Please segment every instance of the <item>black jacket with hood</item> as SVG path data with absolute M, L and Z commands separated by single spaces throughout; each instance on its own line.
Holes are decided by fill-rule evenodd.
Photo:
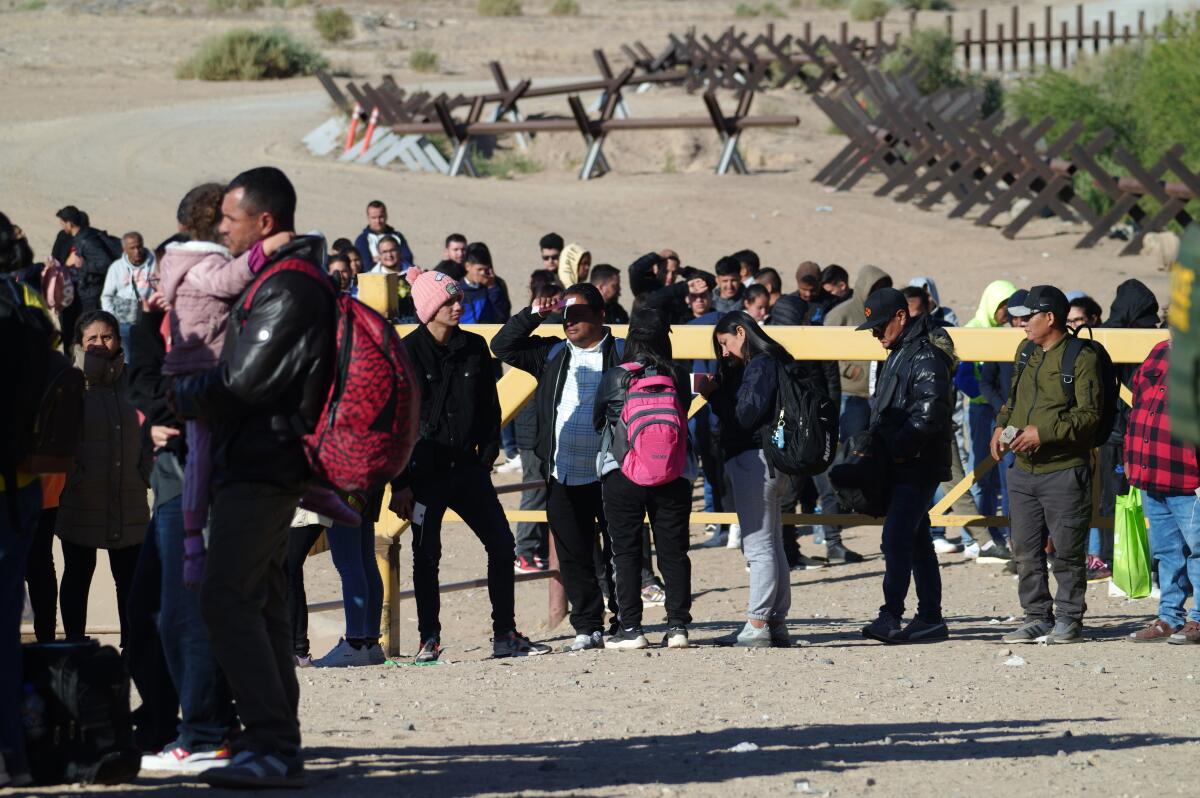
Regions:
M 553 467 L 554 439 L 558 409 L 571 360 L 571 349 L 562 338 L 538 336 L 532 334 L 544 319 L 527 307 L 509 319 L 491 340 L 491 348 L 496 357 L 507 364 L 531 374 L 538 382 L 533 402 L 535 407 L 533 414 L 536 424 L 533 449 L 542 462 L 543 477 L 548 479 Z M 615 339 L 607 327 L 602 345 L 603 366 L 606 370 L 622 362 L 623 339 Z
M 311 276 L 290 270 L 254 280 L 247 292 L 260 282 L 252 307 L 244 313 L 245 292 L 234 304 L 219 363 L 211 370 L 179 379 L 175 385 L 175 404 L 182 418 L 207 418 L 212 426 L 213 480 L 215 484 L 237 481 L 267 483 L 290 489 L 302 489 L 312 475 L 300 438 L 315 428 L 326 399 L 334 369 L 336 312 L 333 293 Z M 303 235 L 275 253 L 271 262 L 295 257 L 320 265 L 325 240 Z
M 414 366 L 414 373 L 421 392 L 420 433 L 407 469 L 392 483 L 394 489 L 408 485 L 413 479 L 441 474 L 466 464 L 478 464 L 489 470 L 499 453 L 500 428 L 500 409 L 492 359 L 486 341 L 479 335 L 460 329 L 451 336 L 446 345 L 439 344 L 422 324 L 403 339 Z
M 108 269 L 113 262 L 121 256 L 120 241 L 104 232 L 90 227 L 79 230 L 74 239 L 74 246 L 77 254 L 83 262 L 77 277 L 77 291 L 84 311 L 100 309 L 100 298 Z
M 810 304 L 796 294 L 782 295 L 771 308 L 767 324 L 771 326 L 797 326 L 808 325 L 811 314 Z M 823 374 L 826 391 L 834 406 L 840 408 L 841 388 L 839 360 L 823 360 L 821 361 L 807 361 L 812 367 L 820 370 Z
M 956 365 L 952 341 L 942 328 L 935 325 L 929 316 L 925 315 L 909 321 L 897 346 L 891 350 L 878 375 L 871 418 L 884 444 L 889 471 L 893 479 L 909 482 L 927 479 L 943 482 L 951 477 L 951 441 L 953 433 L 951 420 L 954 404 L 954 389 L 952 378 Z
M 1118 286 L 1107 320 L 1100 326 L 1106 328 L 1151 329 L 1159 327 L 1159 305 L 1153 292 L 1139 280 L 1130 277 Z M 1127 427 L 1130 407 L 1121 399 L 1118 404 L 1118 414 L 1111 434 L 1108 439 L 1108 444 L 1122 444 Z M 1133 376 L 1140 364 L 1115 364 L 1116 374 L 1123 385 L 1130 388 Z
M 657 253 L 651 252 L 640 257 L 629 266 L 629 280 L 632 294 L 640 301 L 635 303 L 635 309 L 642 307 L 658 310 L 669 324 L 684 324 L 691 320 L 691 312 L 686 303 L 688 292 L 688 281 L 697 278 L 705 280 L 710 292 L 716 284 L 715 278 L 711 273 L 689 266 L 682 269 L 679 273 L 680 279 L 668 286 L 663 286 L 661 281 L 654 273 L 654 266 L 662 260 Z

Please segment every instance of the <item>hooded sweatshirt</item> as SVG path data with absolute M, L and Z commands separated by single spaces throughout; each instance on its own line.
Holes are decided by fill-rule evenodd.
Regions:
M 826 313 L 823 326 L 856 326 L 866 321 L 865 301 L 872 291 L 883 280 L 885 285 L 891 285 L 891 277 L 881 269 L 870 264 L 861 268 L 855 279 L 851 296 L 832 308 Z M 869 397 L 869 361 L 840 361 L 841 373 L 841 385 L 843 394 L 864 398 Z
M 1106 328 L 1153 329 L 1159 326 L 1159 305 L 1153 292 L 1140 280 L 1129 278 L 1118 286 L 1107 319 L 1101 326 Z M 1118 415 L 1108 443 L 1122 443 L 1128 423 L 1130 407 L 1121 399 L 1118 404 Z M 1140 364 L 1116 364 L 1115 368 L 1120 382 L 1127 387 L 1132 387 L 1132 378 Z
M 110 265 L 104 281 L 101 297 L 101 308 L 111 313 L 123 324 L 133 324 L 136 320 L 140 302 L 148 298 L 153 292 L 152 280 L 156 267 L 154 254 L 146 249 L 144 262 L 136 266 L 131 263 L 127 254 L 123 253 L 121 257 Z
M 995 318 L 996 310 L 1008 300 L 1017 289 L 1009 280 L 997 280 L 992 282 L 984 289 L 974 317 L 967 322 L 966 328 L 989 329 L 998 327 Z M 975 362 L 963 362 L 959 367 L 954 377 L 955 386 L 969 397 L 971 404 L 990 404 L 981 389 L 982 364 Z
M 959 321 L 957 315 L 952 309 L 941 305 L 939 292 L 935 282 L 932 278 L 925 276 L 919 276 L 912 279 L 908 285 L 922 288 L 929 294 L 933 308 L 930 315 L 945 326 L 959 326 Z
M 569 287 L 578 283 L 583 279 L 579 273 L 579 265 L 584 255 L 589 254 L 582 246 L 576 243 L 570 243 L 561 251 L 557 276 L 564 287 Z

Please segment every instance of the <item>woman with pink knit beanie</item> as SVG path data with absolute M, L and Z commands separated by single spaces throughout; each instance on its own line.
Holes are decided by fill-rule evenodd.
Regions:
M 391 510 L 413 523 L 413 579 L 421 647 L 416 659 L 420 663 L 435 662 L 441 654 L 440 602 L 438 573 L 441 550 L 441 523 L 447 508 L 456 512 L 483 543 L 487 553 L 488 592 L 492 607 L 494 657 L 530 656 L 549 652 L 549 646 L 533 643 L 516 630 L 514 600 L 514 538 L 491 481 L 491 468 L 497 457 L 500 443 L 500 410 L 491 353 L 483 337 L 459 328 L 463 295 L 460 285 L 446 274 L 410 267 L 406 272 L 420 325 L 404 339 L 422 395 L 419 437 L 407 469 L 392 482 Z

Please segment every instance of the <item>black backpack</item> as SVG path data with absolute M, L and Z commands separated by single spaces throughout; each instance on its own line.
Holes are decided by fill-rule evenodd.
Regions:
M 828 397 L 824 385 L 814 378 L 811 365 L 795 361 L 777 367 L 778 385 L 775 411 L 762 430 L 763 453 L 771 471 L 796 476 L 810 476 L 824 472 L 832 462 L 837 450 L 838 422 L 838 408 Z
M 1100 446 L 1108 441 L 1119 417 L 1119 395 L 1120 385 L 1116 369 L 1105 347 L 1093 338 L 1081 338 L 1077 332 L 1068 332 L 1060 373 L 1068 408 L 1076 404 L 1075 383 L 1075 367 L 1079 353 L 1087 347 L 1097 356 L 1098 375 L 1102 392 L 1100 418 L 1093 434 L 1092 447 Z M 1020 349 L 1015 367 L 1014 383 L 1018 381 L 1036 345 L 1028 340 Z M 1093 332 L 1089 326 L 1089 336 Z
M 876 430 L 876 425 L 872 425 L 867 429 L 856 433 L 843 443 L 841 461 L 830 470 L 829 478 L 838 498 L 840 510 L 874 517 L 883 517 L 887 511 L 887 470 L 882 454 L 884 448 Z
M 23 645 L 23 702 L 21 707 L 30 772 L 36 784 L 78 783 L 93 784 L 117 784 L 131 782 L 139 773 L 141 756 L 134 743 L 130 705 L 130 682 L 120 655 L 113 647 L 91 640 L 81 643 L 60 642 Z

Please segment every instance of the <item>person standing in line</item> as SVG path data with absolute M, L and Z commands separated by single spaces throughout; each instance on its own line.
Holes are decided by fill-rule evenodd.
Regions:
M 61 261 L 65 266 L 78 268 L 76 299 L 81 313 L 101 309 L 101 296 L 109 265 L 122 254 L 120 241 L 106 232 L 92 227 L 88 216 L 73 206 L 66 206 L 58 211 L 57 216 L 63 229 L 71 236 L 73 251 Z
M 791 603 L 790 573 L 782 539 L 781 501 L 786 475 L 776 474 L 769 468 L 762 450 L 762 428 L 776 407 L 779 368 L 793 360 L 784 348 L 766 334 L 750 316 L 740 310 L 724 314 L 714 328 L 713 341 L 718 370 L 715 382 L 707 381 L 698 386 L 720 422 L 720 441 L 725 460 L 725 469 L 732 486 L 744 554 L 751 574 L 746 626 L 731 640 L 741 647 L 788 647 L 792 642 L 785 623 Z
M 460 267 L 464 266 L 468 240 L 463 234 L 457 233 L 451 233 L 446 238 L 444 244 L 443 261 L 449 261 Z
M 536 299 L 532 306 L 513 316 L 492 340 L 492 351 L 504 362 L 531 374 L 539 381 L 534 400 L 537 416 L 536 453 L 543 463 L 543 476 L 547 481 L 547 512 L 571 609 L 571 622 L 577 636 L 568 648 L 575 651 L 603 647 L 604 615 L 603 595 L 597 573 L 597 536 L 603 537 L 605 549 L 611 551 L 600 483 L 596 475 L 596 460 L 601 441 L 592 421 L 596 394 L 603 372 L 622 362 L 624 339 L 616 339 L 604 323 L 604 299 L 592 284 L 578 284 L 567 288 L 561 301 L 562 325 L 566 340 L 532 334 L 557 305 L 550 299 Z M 604 558 L 605 582 L 610 580 L 611 558 Z
M 937 487 L 950 476 L 951 417 L 954 392 L 952 378 L 955 362 L 951 340 L 929 314 L 910 319 L 906 295 L 890 286 L 870 294 L 863 307 L 866 320 L 855 328 L 870 331 L 888 353 L 877 382 L 870 423 L 877 431 L 888 494 L 882 541 L 885 564 L 883 587 L 884 602 L 876 619 L 862 629 L 863 636 L 886 643 L 923 642 L 945 639 L 950 635 L 943 617 L 941 580 L 931 536 L 928 511 Z M 918 602 L 915 618 L 906 626 L 901 627 L 909 585 L 915 580 Z
M 414 257 L 405 237 L 388 223 L 388 212 L 385 204 L 379 200 L 373 200 L 367 204 L 366 213 L 367 225 L 356 239 L 353 246 L 362 259 L 362 271 L 371 271 L 382 262 L 378 250 L 379 243 L 386 237 L 390 237 L 396 241 L 398 258 L 391 268 L 402 272 L 414 263 Z
M 1092 498 L 1091 452 L 1102 401 L 1097 357 L 1088 347 L 1081 348 L 1076 359 L 1073 399 L 1068 396 L 1061 374 L 1069 334 L 1066 322 L 1069 304 L 1063 292 L 1054 286 L 1042 285 L 1031 288 L 1023 306 L 1009 306 L 1009 315 L 1026 318 L 1026 341 L 1018 347 L 1009 397 L 997 417 L 989 449 L 998 462 L 1009 449 L 1017 454 L 1008 476 L 1011 510 L 1012 548 L 1018 571 L 1018 595 L 1026 617 L 1021 626 L 1001 639 L 1006 643 L 1081 643 L 1086 591 L 1085 557 Z M 1045 547 L 1048 538 L 1053 545 L 1056 593 L 1051 597 Z M 1018 432 L 1008 443 L 1001 436 L 1011 424 Z M 1022 366 L 1021 355 L 1028 346 L 1028 357 Z
M 565 245 L 564 239 L 558 233 L 550 232 L 541 237 L 539 241 L 540 260 L 542 269 L 549 271 L 553 274 L 557 274 L 559 268 L 561 253 Z
M 101 297 L 101 308 L 114 315 L 120 323 L 120 333 L 123 341 L 128 341 L 130 329 L 135 321 L 142 302 L 150 297 L 156 288 L 157 278 L 155 255 L 145 248 L 142 234 L 135 232 L 125 233 L 122 239 L 122 255 L 109 266 L 104 282 Z M 125 358 L 128 365 L 129 349 L 125 347 Z
M 490 354 L 483 337 L 460 329 L 463 294 L 460 284 L 441 272 L 422 272 L 413 266 L 406 276 L 413 287 L 414 304 L 420 325 L 404 339 L 421 389 L 420 434 L 406 471 L 393 481 L 391 509 L 401 518 L 413 521 L 413 578 L 421 643 L 416 662 L 435 662 L 442 652 L 438 571 L 441 554 L 441 523 L 447 508 L 458 513 L 487 550 L 488 593 L 492 607 L 493 657 L 531 656 L 550 652 L 549 646 L 534 643 L 516 630 L 513 568 L 514 540 L 489 474 L 499 450 L 500 410 Z
M 303 786 L 305 782 L 298 714 L 299 695 L 287 602 L 287 548 L 290 522 L 313 476 L 300 438 L 315 427 L 326 401 L 335 364 L 335 308 L 332 291 L 307 274 L 283 269 L 258 278 L 253 303 L 227 331 L 218 366 L 174 381 L 173 402 L 182 419 L 207 418 L 212 428 L 213 490 L 207 552 L 193 549 L 188 556 L 202 562 L 201 611 L 216 656 L 233 692 L 244 729 L 228 767 L 206 771 L 201 777 L 211 785 L 247 788 Z M 241 173 L 225 188 L 220 232 L 227 247 L 236 258 L 275 233 L 294 231 L 296 193 L 285 173 L 273 167 L 260 167 Z M 303 258 L 320 269 L 324 243 L 312 239 L 304 246 L 294 243 L 287 257 Z
M 643 521 L 648 516 L 653 534 L 659 566 L 663 573 L 668 628 L 663 643 L 668 648 L 688 648 L 688 626 L 691 622 L 691 565 L 688 557 L 691 490 L 698 470 L 687 439 L 687 410 L 692 391 L 688 373 L 673 362 L 669 326 L 658 311 L 643 308 L 631 318 L 622 365 L 604 371 L 593 410 L 593 422 L 602 439 L 598 462 L 605 512 L 613 545 L 616 593 L 619 609 L 620 630 L 606 641 L 605 648 L 636 649 L 648 646 L 642 627 Z M 668 431 L 672 413 L 677 421 L 674 456 L 682 462 L 682 474 L 657 486 L 641 484 L 627 476 L 626 462 L 636 434 L 654 435 L 656 429 L 638 428 L 635 415 L 628 418 L 629 430 L 622 416 L 634 376 L 666 377 L 673 385 L 673 392 L 663 391 L 676 401 L 674 407 L 655 411 L 649 423 Z
M 1200 644 L 1200 546 L 1200 452 L 1195 445 L 1184 445 L 1173 436 L 1166 399 L 1170 341 L 1163 341 L 1155 346 L 1132 378 L 1132 403 L 1124 438 L 1124 456 L 1125 472 L 1131 485 L 1142 490 L 1142 507 L 1148 524 L 1151 556 L 1157 563 L 1158 582 L 1161 592 L 1157 618 L 1145 628 L 1130 635 L 1132 642 L 1166 641 L 1172 644 Z M 1192 608 L 1185 614 L 1185 603 L 1190 592 L 1192 599 Z

